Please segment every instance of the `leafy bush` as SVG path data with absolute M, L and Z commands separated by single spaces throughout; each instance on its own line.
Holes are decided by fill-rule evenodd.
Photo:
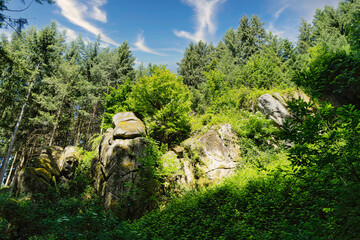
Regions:
M 293 79 L 296 84 L 303 86 L 315 97 L 334 98 L 342 104 L 349 104 L 351 103 L 360 106 L 360 101 L 358 97 L 358 94 L 360 90 L 360 60 L 356 53 L 348 53 L 344 50 L 332 51 L 324 44 L 319 44 L 309 50 L 310 54 L 310 58 L 307 67 L 301 71 L 298 71 Z
M 45 195 L 38 195 L 36 199 L 22 198 L 14 198 L 5 194 L 0 194 L 0 239 L 143 239 L 135 232 L 130 230 L 130 226 L 126 223 L 117 221 L 111 214 L 106 212 L 102 206 L 102 202 L 93 189 L 86 189 L 82 194 L 75 197 L 70 197 L 62 191 L 49 192 Z
M 109 87 L 110 93 L 108 94 L 105 93 L 103 98 L 105 103 L 104 105 L 106 110 L 104 114 L 103 123 L 102 128 L 105 130 L 112 127 L 112 118 L 116 113 L 129 111 L 130 109 L 127 102 L 126 101 L 132 89 L 132 83 L 130 78 L 127 78 L 125 82 L 121 85 L 120 84 L 117 88 Z
M 336 210 L 336 197 L 331 193 L 324 190 L 318 182 L 305 182 L 291 176 L 287 161 L 279 160 L 267 165 L 267 171 L 255 169 L 251 167 L 242 168 L 238 173 L 221 184 L 212 188 L 189 193 L 182 198 L 172 202 L 162 210 L 151 212 L 133 223 L 134 229 L 141 232 L 148 239 L 290 239 L 350 239 L 356 235 L 358 230 L 355 226 L 343 233 L 345 228 L 340 224 L 347 219 L 346 215 Z
M 294 144 L 290 151 L 289 157 L 300 173 L 309 176 L 316 176 L 320 174 L 330 180 L 336 178 L 346 186 L 349 182 L 353 182 L 360 183 L 360 166 L 359 162 L 360 136 L 360 112 L 352 105 L 343 106 L 336 109 L 330 104 L 326 103 L 322 104 L 319 108 L 315 108 L 313 103 L 306 103 L 300 99 L 290 104 L 290 107 L 293 111 L 296 118 L 291 119 L 286 122 L 282 133 L 283 137 Z
M 240 70 L 237 81 L 237 85 L 241 87 L 241 85 L 252 88 L 269 89 L 278 86 L 290 86 L 290 69 L 286 65 L 282 63 L 281 59 L 279 58 L 274 50 L 269 48 L 265 48 L 262 52 L 251 57 L 241 70 Z
M 191 103 L 190 98 L 190 92 L 186 86 L 182 82 L 182 78 L 163 67 L 156 67 L 151 76 L 142 78 L 134 85 L 130 97 L 127 101 L 133 110 L 144 116 L 148 131 L 151 137 L 160 142 L 171 144 L 177 143 L 187 137 L 190 131 L 189 116 Z

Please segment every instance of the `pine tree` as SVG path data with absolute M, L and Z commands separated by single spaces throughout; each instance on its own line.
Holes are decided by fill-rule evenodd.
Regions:
M 251 56 L 259 51 L 265 42 L 266 33 L 263 26 L 264 24 L 261 20 L 257 15 L 253 15 L 250 19 L 245 15 L 241 17 L 239 22 L 239 26 L 236 31 L 232 28 L 227 31 L 223 39 L 225 44 L 231 52 L 233 56 L 236 60 L 237 64 L 242 64 L 246 62 Z
M 179 64 L 178 72 L 183 78 L 183 80 L 186 85 L 198 88 L 201 83 L 206 82 L 206 79 L 203 73 L 206 69 L 206 68 L 214 57 L 214 47 L 201 41 L 196 43 L 191 42 L 187 48 L 185 52 L 184 57 Z

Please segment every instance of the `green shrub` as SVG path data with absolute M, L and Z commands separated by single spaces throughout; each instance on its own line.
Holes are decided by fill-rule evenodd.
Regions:
M 145 77 L 140 79 L 135 84 L 128 100 L 129 104 L 134 111 L 139 113 L 144 116 L 149 135 L 154 139 L 160 142 L 168 144 L 174 144 L 186 138 L 190 132 L 189 115 L 191 103 L 190 98 L 190 92 L 186 86 L 182 83 L 182 78 L 163 67 L 156 67 L 151 76 Z
M 309 50 L 310 56 L 307 67 L 302 70 L 297 72 L 293 80 L 297 84 L 304 87 L 312 95 L 316 97 L 330 98 L 334 98 L 342 104 L 354 104 L 360 107 L 360 101 L 358 97 L 358 94 L 360 90 L 360 60 L 358 54 L 354 53 L 349 53 L 345 50 L 332 51 L 325 44 L 319 44 Z

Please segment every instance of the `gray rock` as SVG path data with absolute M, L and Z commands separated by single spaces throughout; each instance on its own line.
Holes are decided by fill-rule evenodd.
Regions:
M 238 144 L 238 138 L 236 134 L 232 132 L 230 124 L 225 124 L 218 126 L 214 126 L 204 133 L 201 133 L 189 139 L 184 142 L 185 148 L 188 152 L 189 160 L 183 160 L 183 169 L 186 181 L 190 183 L 196 179 L 203 178 L 211 182 L 217 182 L 234 173 L 239 164 L 240 154 L 240 148 Z M 185 161 L 190 161 L 193 166 Z
M 134 113 L 130 112 L 120 112 L 122 113 L 118 113 L 113 116 L 113 123 L 114 127 L 113 136 L 114 139 L 129 139 L 138 137 L 145 136 L 145 127 L 141 120 L 136 117 Z
M 284 123 L 286 118 L 290 117 L 290 115 L 285 106 L 279 101 L 269 94 L 266 94 L 259 97 L 257 106 L 259 111 L 261 112 L 269 118 L 275 121 L 278 125 L 282 126 Z
M 16 180 L 16 188 L 18 194 L 23 193 L 45 193 L 49 187 L 55 186 L 58 182 L 62 182 L 70 180 L 73 176 L 79 160 L 80 156 L 79 152 L 77 148 L 72 146 L 67 147 L 64 149 L 60 147 L 56 146 L 52 146 L 46 148 L 42 150 L 40 155 L 31 161 L 30 167 L 26 167 L 20 170 L 19 174 Z
M 95 188 L 101 196 L 107 209 L 112 209 L 119 218 L 124 219 L 134 219 L 140 217 L 147 210 L 151 208 L 150 197 L 155 191 L 156 187 L 151 178 L 151 174 L 145 165 L 148 155 L 146 149 L 148 143 L 144 137 L 139 137 L 145 135 L 145 129 L 144 125 L 132 112 L 127 113 L 118 113 L 113 118 L 114 129 L 108 129 L 102 137 L 99 148 L 99 157 L 92 162 L 92 171 L 95 181 Z

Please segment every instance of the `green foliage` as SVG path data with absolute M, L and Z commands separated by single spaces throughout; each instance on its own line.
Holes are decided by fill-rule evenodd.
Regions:
M 182 140 L 188 135 L 190 130 L 189 119 L 189 115 L 191 103 L 190 98 L 190 93 L 187 87 L 182 82 L 182 78 L 171 72 L 163 67 L 157 67 L 151 76 L 142 78 L 136 82 L 128 100 L 131 109 L 145 117 L 145 120 L 150 136 L 161 143 L 173 144 Z
M 356 235 L 358 229 L 354 228 L 346 233 L 340 232 L 346 228 L 341 226 L 341 221 L 346 219 L 346 214 L 341 214 L 339 219 L 334 220 L 335 214 L 342 213 L 335 209 L 332 201 L 336 199 L 332 194 L 318 188 L 317 184 L 298 181 L 295 177 L 288 176 L 280 169 L 287 169 L 287 161 L 281 160 L 267 166 L 267 172 L 248 167 L 241 170 L 234 176 L 215 187 L 194 193 L 189 193 L 181 199 L 171 202 L 164 210 L 151 212 L 134 223 L 135 229 L 142 232 L 148 239 L 272 239 L 350 239 Z M 323 200 L 327 197 L 327 202 Z
M 38 195 L 36 201 L 27 198 L 17 199 L 1 193 L 0 197 L 0 239 L 142 239 L 136 232 L 130 231 L 128 223 L 116 221 L 111 214 L 104 211 L 100 199 L 91 189 L 76 197 L 64 197 L 63 192 L 49 192 L 45 195 Z
M 251 56 L 259 51 L 264 43 L 266 34 L 263 26 L 264 24 L 258 16 L 254 15 L 250 18 L 245 15 L 241 17 L 239 22 L 239 26 L 236 31 L 232 28 L 228 30 L 224 36 L 224 42 L 226 46 L 230 51 L 235 60 L 238 65 L 239 63 L 244 64 Z
M 347 53 L 345 50 L 335 52 L 331 51 L 326 45 L 318 45 L 311 49 L 310 50 L 310 59 L 307 67 L 303 70 L 297 72 L 293 80 L 299 85 L 303 86 L 314 96 L 326 98 L 331 97 L 335 97 L 340 103 L 345 104 L 353 103 L 354 104 L 359 105 L 358 91 L 360 91 L 359 60 L 356 54 Z
M 127 78 L 125 82 L 121 85 L 120 85 L 116 88 L 110 87 L 110 93 L 108 94 L 105 93 L 103 98 L 105 103 L 104 104 L 106 110 L 104 114 L 103 124 L 102 128 L 105 130 L 109 128 L 113 127 L 112 122 L 112 118 L 116 113 L 129 111 L 130 109 L 128 102 L 126 101 L 132 89 L 132 85 L 131 80 L 130 78 Z
M 314 44 L 315 39 L 313 34 L 313 30 L 314 30 L 312 25 L 308 23 L 302 18 L 301 21 L 299 29 L 300 35 L 299 33 L 298 39 L 297 50 L 298 50 L 300 54 L 305 54 L 309 48 L 313 46 Z
M 291 104 L 294 114 L 297 117 L 288 121 L 284 126 L 283 134 L 285 138 L 294 144 L 290 151 L 289 157 L 294 165 L 300 173 L 312 176 L 320 175 L 330 179 L 339 178 L 346 186 L 348 181 L 360 183 L 360 174 L 359 155 L 358 151 L 359 147 L 360 131 L 360 111 L 356 109 L 352 104 L 335 109 L 331 104 L 324 103 L 319 109 L 314 109 L 314 105 L 310 103 L 306 103 L 300 100 Z
M 217 97 L 220 93 L 220 92 L 225 90 L 226 88 L 224 80 L 225 76 L 221 71 L 217 70 L 211 70 L 208 72 L 204 72 L 204 74 L 207 80 L 207 86 L 209 93 L 207 93 L 211 96 L 209 98 L 213 99 Z
M 205 77 L 203 73 L 211 62 L 213 55 L 214 49 L 212 45 L 209 45 L 201 41 L 196 43 L 191 42 L 186 50 L 183 58 L 180 63 L 178 63 L 179 67 L 178 72 L 183 78 L 183 82 L 188 86 L 192 86 L 196 88 L 202 83 L 206 81 Z
M 289 85 L 289 80 L 290 78 L 289 73 L 290 69 L 283 65 L 280 58 L 279 58 L 274 50 L 270 48 L 266 48 L 258 54 L 253 55 L 243 67 L 239 73 L 239 78 L 237 81 L 237 86 L 241 85 L 253 88 L 259 88 L 270 89 L 277 86 L 285 86 Z

